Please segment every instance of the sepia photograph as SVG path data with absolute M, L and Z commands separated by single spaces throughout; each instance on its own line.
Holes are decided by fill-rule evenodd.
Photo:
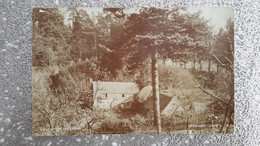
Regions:
M 73 8 L 33 8 L 32 15 L 32 98 L 32 124 L 33 136 L 73 135 L 115 134 L 232 134 L 234 130 L 234 10 L 230 7 L 166 7 L 108 8 L 91 8 L 75 7 Z

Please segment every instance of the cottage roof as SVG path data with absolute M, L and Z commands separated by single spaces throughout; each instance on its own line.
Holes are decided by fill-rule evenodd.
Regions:
M 168 104 L 169 104 L 172 99 L 173 98 L 164 94 L 161 94 L 160 92 L 160 111 L 163 111 Z M 149 109 L 153 109 L 153 98 L 151 95 L 144 103 L 144 108 Z
M 185 109 L 180 101 L 175 97 L 173 97 L 160 93 L 160 111 L 163 117 L 164 116 L 169 116 L 173 114 L 177 111 L 185 111 Z M 144 108 L 153 110 L 153 97 L 151 96 L 150 95 L 148 99 L 147 97 L 147 100 L 143 103 L 144 107 Z
M 135 94 L 139 92 L 139 88 L 137 84 L 133 82 L 109 82 L 97 81 L 93 81 L 93 92 L 96 93 L 100 93 L 117 94 Z
M 179 100 L 175 97 L 173 98 L 172 99 L 164 109 L 165 110 L 161 111 L 161 115 L 165 117 L 169 116 L 167 117 L 171 116 L 177 112 L 185 112 L 185 108 L 184 107 Z
M 142 103 L 147 100 L 148 96 L 149 97 L 152 92 L 152 86 L 150 85 L 148 86 L 147 86 L 141 89 L 136 98 L 138 102 Z

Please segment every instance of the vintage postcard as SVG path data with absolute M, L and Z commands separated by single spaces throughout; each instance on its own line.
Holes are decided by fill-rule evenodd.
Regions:
M 32 15 L 33 26 L 32 53 L 32 81 L 33 101 L 32 105 L 33 121 L 33 135 L 38 136 L 65 135 L 114 134 L 162 134 L 233 133 L 234 127 L 234 10 L 229 7 L 171 7 L 167 8 L 145 7 L 138 8 L 34 8 Z

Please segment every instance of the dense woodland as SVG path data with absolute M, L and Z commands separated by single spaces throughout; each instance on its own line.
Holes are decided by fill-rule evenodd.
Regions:
M 190 118 L 190 123 L 195 123 L 205 118 L 204 123 L 212 123 L 212 117 L 219 117 L 217 121 L 220 126 L 214 129 L 210 128 L 196 131 L 199 133 L 217 133 L 228 133 L 232 132 L 234 121 L 234 55 L 234 24 L 232 19 L 227 20 L 226 26 L 215 33 L 213 26 L 209 26 L 209 21 L 201 17 L 201 12 L 190 13 L 183 7 L 175 8 L 138 8 L 134 13 L 128 12 L 128 8 L 104 8 L 103 11 L 91 16 L 84 9 L 76 8 L 68 8 L 64 10 L 53 8 L 33 8 L 33 15 L 33 118 L 33 131 L 35 135 L 59 135 L 82 134 L 115 133 L 137 133 L 141 131 L 149 130 L 155 133 L 173 133 L 178 131 L 178 126 L 172 127 L 172 123 L 161 118 L 158 110 L 159 92 L 166 90 L 171 91 L 172 95 L 176 96 L 185 104 L 192 105 L 192 102 L 199 100 L 200 96 L 204 96 L 210 99 L 209 109 L 220 107 L 220 110 L 207 110 L 211 112 L 196 115 L 191 107 L 186 116 Z M 91 87 L 91 81 L 134 81 L 142 88 L 152 81 L 154 97 L 154 109 L 148 113 L 125 111 L 133 117 L 127 117 L 123 114 L 112 111 L 102 112 L 93 110 L 93 101 Z M 181 64 L 181 66 L 166 65 L 169 60 L 173 63 Z M 117 122 L 106 121 L 107 117 Z M 80 124 L 80 129 L 72 129 Z M 65 18 L 65 13 L 69 14 L 69 18 Z M 192 64 L 191 69 L 186 66 Z M 105 131 L 104 127 L 111 127 Z M 195 92 L 200 93 L 195 97 Z M 64 130 L 57 130 L 57 127 Z M 188 130 L 184 128 L 179 130 Z

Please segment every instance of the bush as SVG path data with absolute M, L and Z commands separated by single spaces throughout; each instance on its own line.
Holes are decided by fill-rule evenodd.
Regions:
M 183 88 L 193 88 L 195 84 L 193 80 L 193 76 L 190 72 L 190 70 L 180 68 L 172 66 L 160 66 L 159 69 L 159 84 L 161 89 L 176 88 L 182 87 Z
M 208 89 L 214 89 L 216 85 L 215 83 L 216 79 L 216 74 L 213 72 L 201 71 L 201 72 L 196 70 L 192 70 L 192 73 L 196 79 L 200 82 L 201 86 L 202 84 L 205 89 L 206 85 Z
M 130 133 L 134 130 L 132 126 L 131 127 L 131 122 L 127 119 L 115 119 L 117 120 L 113 119 L 115 120 L 111 120 L 103 121 L 101 124 L 101 125 L 100 129 L 97 130 L 99 134 L 100 133 L 110 133 L 117 134 Z

